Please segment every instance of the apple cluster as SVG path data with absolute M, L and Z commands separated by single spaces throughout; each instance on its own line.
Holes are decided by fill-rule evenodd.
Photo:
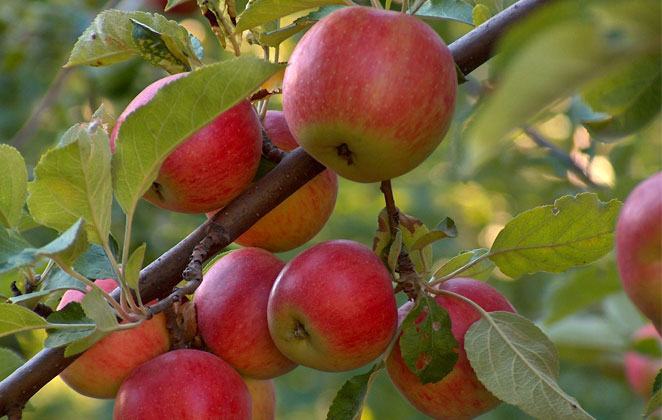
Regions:
M 404 174 L 419 165 L 439 145 L 450 125 L 457 87 L 455 64 L 447 46 L 429 26 L 410 15 L 363 7 L 347 7 L 335 11 L 316 23 L 301 39 L 291 57 L 283 79 L 283 111 L 268 111 L 261 122 L 249 99 L 239 102 L 188 138 L 168 156 L 144 198 L 159 207 L 180 212 L 213 215 L 254 182 L 262 154 L 263 129 L 276 147 L 286 152 L 300 146 L 327 168 L 235 240 L 244 247 L 222 256 L 207 271 L 193 298 L 198 334 L 203 350 L 171 349 L 163 315 L 158 315 L 135 329 L 109 334 L 62 372 L 62 378 L 79 393 L 98 398 L 115 398 L 114 419 L 274 419 L 275 403 L 273 379 L 301 365 L 327 372 L 351 371 L 382 357 L 393 384 L 414 407 L 435 419 L 471 419 L 501 403 L 478 381 L 463 348 L 465 331 L 481 316 L 472 306 L 451 296 L 439 295 L 434 300 L 449 313 L 459 358 L 450 374 L 437 383 L 423 384 L 402 359 L 397 328 L 412 308 L 412 301 L 397 309 L 392 275 L 380 257 L 364 245 L 348 240 L 331 240 L 308 248 L 286 263 L 271 253 L 299 248 L 317 234 L 330 216 L 337 197 L 339 175 L 357 182 L 385 181 Z M 511 304 L 493 287 L 467 277 L 445 281 L 439 288 L 469 298 L 486 311 L 515 311 Z M 111 149 L 121 138 L 121 125 L 128 115 L 151 101 L 160 88 L 184 75 L 179 73 L 160 80 L 147 87 L 124 109 L 111 133 Z M 79 292 L 67 292 L 60 306 L 85 296 Z M 105 291 L 116 286 L 111 278 L 96 281 Z M 370 31 L 355 31 L 366 23 L 370 21 Z

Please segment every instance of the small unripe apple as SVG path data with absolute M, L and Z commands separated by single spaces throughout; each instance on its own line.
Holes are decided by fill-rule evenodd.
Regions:
M 259 247 L 274 252 L 285 252 L 300 246 L 312 239 L 323 227 L 332 213 L 336 200 L 338 188 L 338 183 L 336 174 L 329 170 L 325 170 L 306 184 L 268 213 L 248 230 L 234 241 L 240 245 Z M 282 111 L 268 111 L 263 122 L 264 128 L 275 146 L 285 151 L 291 151 L 299 146 L 289 130 Z
M 86 396 L 98 398 L 114 398 L 122 382 L 132 370 L 143 363 L 156 357 L 169 349 L 170 343 L 164 314 L 159 314 L 150 320 L 144 322 L 139 326 L 129 330 L 113 332 L 102 339 L 87 350 L 62 372 L 60 376 L 72 389 Z M 58 307 L 58 311 L 71 302 L 79 302 L 84 298 L 84 293 L 74 290 L 69 290 L 63 296 Z M 94 282 L 107 292 L 113 291 L 117 286 L 114 279 L 99 279 Z
M 656 376 L 662 367 L 662 358 L 646 354 L 643 354 L 635 350 L 630 350 L 624 353 L 624 362 L 626 378 L 631 389 L 639 396 L 646 401 L 651 397 L 654 381 Z M 658 345 L 658 351 L 661 349 L 662 341 L 653 324 L 647 324 L 639 329 L 633 334 L 632 339 L 633 344 L 648 339 L 654 339 Z
M 407 366 L 402 358 L 399 342 L 394 346 L 387 359 L 386 364 L 388 374 L 395 387 L 408 402 L 418 410 L 436 420 L 469 420 L 498 406 L 501 402 L 489 392 L 478 379 L 468 360 L 464 346 L 464 336 L 471 325 L 481 317 L 479 313 L 467 303 L 451 296 L 437 295 L 434 300 L 449 312 L 451 323 L 451 331 L 459 346 L 458 351 L 459 357 L 452 371 L 440 381 L 435 383 L 422 384 L 416 375 Z M 442 283 L 438 289 L 450 291 L 469 298 L 488 312 L 495 311 L 503 311 L 516 312 L 508 300 L 495 289 L 485 283 L 469 278 L 455 278 Z M 413 306 L 413 302 L 407 302 L 399 308 L 399 319 L 401 323 Z
M 380 258 L 364 245 L 349 240 L 334 240 L 322 243 L 307 249 L 290 261 L 280 273 L 272 289 L 268 304 L 268 317 L 269 329 L 276 345 L 285 356 L 302 365 L 325 371 L 343 371 L 358 368 L 368 363 L 384 352 L 395 333 L 397 325 L 397 309 L 390 275 Z
M 260 379 L 266 379 L 279 376 L 295 368 L 296 364 L 284 356 L 275 345 L 270 334 L 267 319 L 267 307 L 270 291 L 278 275 L 285 263 L 267 251 L 257 248 L 244 248 L 231 252 L 220 259 L 206 272 L 202 283 L 195 293 L 194 300 L 197 316 L 199 333 L 209 348 L 243 375 Z
M 652 321 L 659 333 L 662 329 L 662 172 L 658 172 L 641 183 L 630 193 L 621 210 L 616 229 L 616 248 L 618 265 L 622 284 L 626 293 L 637 308 Z
M 162 420 L 166 419 L 191 420 L 213 419 L 218 420 L 251 420 L 251 398 L 246 385 L 240 375 L 225 362 L 213 354 L 197 350 L 183 349 L 169 352 L 147 362 L 135 369 L 122 384 L 115 400 L 113 420 Z
M 169 155 L 163 163 L 156 179 L 144 196 L 146 200 L 162 208 L 185 213 L 205 213 L 221 208 L 247 187 L 252 180 L 257 170 L 261 153 L 262 134 L 259 119 L 249 100 L 244 100 L 221 114 L 211 122 L 192 135 Z M 161 87 L 185 75 L 180 73 L 156 81 L 143 90 L 127 107 L 120 116 L 110 135 L 111 147 L 113 151 L 119 130 L 127 116 L 140 107 L 150 102 Z
M 244 378 L 247 387 L 250 393 L 252 402 L 252 420 L 275 420 L 276 404 L 276 397 L 274 384 L 273 380 L 261 380 L 248 378 Z
M 411 15 L 365 7 L 346 7 L 333 12 L 316 23 L 302 38 L 293 51 L 283 79 L 283 107 L 288 125 L 299 144 L 313 157 L 339 175 L 358 182 L 375 182 L 397 177 L 416 167 L 436 149 L 450 125 L 456 96 L 457 78 L 454 61 L 445 43 L 427 24 Z

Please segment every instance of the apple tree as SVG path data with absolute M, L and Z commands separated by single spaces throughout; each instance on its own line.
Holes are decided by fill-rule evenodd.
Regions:
M 494 419 L 499 418 L 572 419 L 658 417 L 662 411 L 660 322 L 662 299 L 662 146 L 660 135 L 661 9 L 655 0 L 480 0 L 197 0 L 170 0 L 166 2 L 35 2 L 0 5 L 2 115 L 0 126 L 0 254 L 0 414 L 12 419 L 48 417 L 41 401 L 58 376 L 80 394 L 105 400 L 86 413 L 80 399 L 52 406 L 56 416 L 127 418 L 275 418 L 371 419 L 380 418 Z M 29 108 L 51 79 L 53 83 L 28 118 Z

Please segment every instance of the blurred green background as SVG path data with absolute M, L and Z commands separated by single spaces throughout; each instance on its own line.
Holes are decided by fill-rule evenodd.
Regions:
M 410 173 L 393 181 L 395 199 L 400 209 L 432 227 L 448 215 L 456 222 L 460 236 L 434 245 L 435 259 L 448 259 L 462 250 L 489 246 L 508 219 L 532 207 L 548 204 L 563 195 L 595 190 L 604 202 L 616 197 L 622 201 L 637 183 L 661 168 L 660 116 L 639 133 L 610 144 L 594 142 L 577 120 L 575 100 L 560 101 L 538 118 L 533 128 L 586 169 L 597 186 L 588 187 L 573 174 L 559 160 L 522 133 L 500 147 L 482 144 L 488 159 L 468 173 L 462 166 L 466 159 L 461 130 L 477 101 L 476 86 L 490 75 L 489 64 L 472 73 L 473 83 L 460 88 L 454 123 L 444 142 L 426 162 Z M 12 144 L 21 150 L 31 171 L 44 151 L 53 146 L 68 127 L 89 117 L 102 102 L 115 117 L 141 89 L 167 73 L 137 58 L 105 68 L 61 68 L 77 38 L 106 3 L 94 0 L 30 1 L 6 0 L 0 3 L 0 142 Z M 542 326 L 556 344 L 562 359 L 560 385 L 596 418 L 608 420 L 638 419 L 644 404 L 625 384 L 621 357 L 631 333 L 645 322 L 621 293 L 613 253 L 591 266 L 574 269 L 559 275 L 541 273 L 512 281 L 495 271 L 489 281 L 509 298 L 520 313 Z M 357 372 L 327 374 L 300 367 L 276 380 L 279 420 L 324 419 L 331 400 L 345 380 Z M 336 208 L 325 228 L 307 246 L 334 238 L 352 239 L 370 246 L 383 200 L 377 184 L 359 184 L 341 180 Z M 152 261 L 198 226 L 206 217 L 168 212 L 141 201 L 135 217 L 133 242 L 148 244 L 146 261 Z M 112 401 L 96 400 L 78 396 L 57 378 L 36 394 L 24 415 L 24 419 L 111 419 Z M 400 398 L 383 372 L 370 392 L 363 419 L 425 419 Z M 554 299 L 559 289 L 583 281 L 603 290 L 603 298 L 592 302 L 574 314 L 563 316 L 563 304 Z M 199 14 L 168 16 L 179 21 L 204 42 L 207 63 L 226 57 Z M 44 334 L 26 333 L 0 340 L 0 346 L 13 348 L 28 359 L 41 348 Z M 470 29 L 465 25 L 446 21 L 435 23 L 435 27 L 449 43 Z M 530 418 L 516 408 L 503 404 L 498 409 L 479 418 L 485 420 Z M 56 235 L 45 227 L 27 231 L 26 236 L 36 245 L 45 243 Z M 124 0 L 116 6 L 123 9 L 157 10 L 152 1 Z M 122 236 L 124 218 L 116 207 L 112 227 L 117 238 Z M 295 44 L 291 39 L 281 47 L 281 60 L 285 60 Z M 11 277 L 0 277 L 0 294 L 7 295 Z M 298 249 L 279 256 L 287 261 L 302 250 Z M 279 108 L 279 97 L 275 97 L 269 106 Z M 244 45 L 245 52 L 258 51 Z

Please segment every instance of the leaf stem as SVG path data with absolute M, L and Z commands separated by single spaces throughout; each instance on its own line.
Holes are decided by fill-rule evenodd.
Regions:
M 460 267 L 454 271 L 444 276 L 438 278 L 434 278 L 428 285 L 433 286 L 440 283 L 455 277 L 459 274 L 467 270 L 477 264 L 492 256 L 502 253 L 500 250 L 496 252 L 489 252 L 475 259 Z

